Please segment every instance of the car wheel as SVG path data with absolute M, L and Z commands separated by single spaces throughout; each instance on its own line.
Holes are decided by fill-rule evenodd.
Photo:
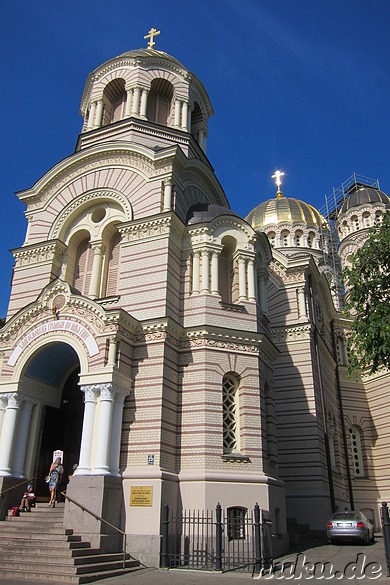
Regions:
M 334 544 L 334 540 L 329 538 L 328 539 L 328 543 L 330 544 Z

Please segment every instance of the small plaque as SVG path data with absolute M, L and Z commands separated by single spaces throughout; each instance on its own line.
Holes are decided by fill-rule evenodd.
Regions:
M 130 497 L 130 506 L 141 507 L 152 507 L 152 496 L 153 486 L 131 486 Z
M 148 465 L 154 465 L 154 456 L 153 454 L 149 454 L 148 457 Z

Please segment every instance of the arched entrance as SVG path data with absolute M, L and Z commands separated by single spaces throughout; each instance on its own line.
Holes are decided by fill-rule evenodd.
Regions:
M 60 450 L 64 452 L 63 461 L 64 472 L 61 489 L 65 487 L 69 476 L 73 470 L 73 465 L 78 463 L 79 457 L 84 408 L 83 395 L 78 385 L 80 369 L 80 363 L 76 351 L 69 345 L 58 341 L 47 345 L 34 355 L 25 370 L 23 378 L 23 385 L 31 387 L 42 395 L 41 412 L 38 423 L 40 425 L 38 429 L 34 472 L 36 493 L 38 497 L 48 497 L 49 491 L 44 479 L 48 472 L 55 450 Z

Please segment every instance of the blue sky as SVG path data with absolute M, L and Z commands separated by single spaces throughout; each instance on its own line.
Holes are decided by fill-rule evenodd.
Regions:
M 131 0 L 68 0 L 62 3 L 37 0 L 15 0 L 3 4 L 0 29 L 2 90 L 0 94 L 2 143 L 0 195 L 3 215 L 3 228 L 0 233 L 0 317 L 7 311 L 13 260 L 8 250 L 23 244 L 26 226 L 24 207 L 13 193 L 30 187 L 55 164 L 73 152 L 82 121 L 78 111 L 87 75 L 104 61 L 129 50 L 146 46 L 144 36 L 152 26 L 162 31 L 156 39 L 156 48 L 171 54 L 199 77 L 209 94 L 215 113 L 209 122 L 208 156 L 234 210 L 243 216 L 262 201 L 275 195 L 275 187 L 270 175 L 278 168 L 285 172 L 283 190 L 285 195 L 302 199 L 321 209 L 325 203 L 323 198 L 355 172 L 380 181 L 381 188 L 390 195 L 389 139 L 390 135 L 390 0 L 150 0 L 141 3 Z

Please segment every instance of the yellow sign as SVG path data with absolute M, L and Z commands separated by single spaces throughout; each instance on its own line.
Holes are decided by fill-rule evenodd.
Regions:
M 152 493 L 153 489 L 152 486 L 131 486 L 130 499 L 130 506 L 145 507 L 152 507 Z

